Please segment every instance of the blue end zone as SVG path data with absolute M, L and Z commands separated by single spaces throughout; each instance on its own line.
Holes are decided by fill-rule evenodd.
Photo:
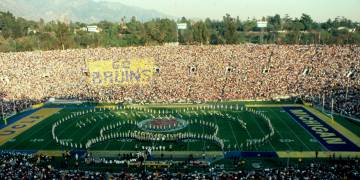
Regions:
M 34 110 L 30 110 L 26 112 L 25 112 L 21 115 L 17 116 L 13 118 L 8 119 L 7 121 L 7 125 L 3 124 L 0 124 L 0 129 L 2 129 L 8 126 L 9 125 L 10 125 L 23 118 L 37 111 L 38 110 L 40 109 L 32 109 Z
M 360 149 L 348 139 L 330 126 L 325 122 L 304 108 L 302 107 L 283 107 L 284 110 L 299 124 L 305 129 L 321 143 L 326 148 L 331 151 L 359 151 Z
M 224 157 L 228 159 L 233 158 L 254 158 L 258 157 L 265 158 L 278 158 L 278 156 L 276 152 L 251 152 L 233 151 L 227 151 L 229 152 L 225 152 Z

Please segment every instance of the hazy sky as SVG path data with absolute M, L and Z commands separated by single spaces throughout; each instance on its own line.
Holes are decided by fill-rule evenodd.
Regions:
M 108 1 L 113 1 L 120 2 L 125 4 L 144 8 L 157 10 L 166 14 L 178 17 L 204 18 L 209 17 L 213 19 L 220 19 L 226 12 L 234 16 L 238 16 L 242 19 L 253 18 L 261 18 L 262 16 L 273 15 L 277 13 L 283 16 L 288 13 L 292 17 L 300 17 L 303 12 L 312 16 L 315 21 L 325 21 L 329 18 L 334 18 L 338 16 L 342 16 L 360 22 L 360 0 L 105 0 Z

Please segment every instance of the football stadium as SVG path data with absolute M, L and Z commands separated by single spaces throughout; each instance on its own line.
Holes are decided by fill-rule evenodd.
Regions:
M 360 40 L 359 23 L 344 18 L 319 22 L 313 21 L 309 15 L 303 13 L 300 19 L 282 18 L 278 15 L 244 21 L 232 17 L 228 14 L 221 20 L 207 20 L 174 19 L 166 17 L 137 20 L 135 16 L 130 19 L 122 18 L 119 24 L 91 18 L 98 23 L 85 23 L 44 20 L 39 21 L 27 20 L 18 15 L 0 12 L 0 179 L 360 179 L 360 173 Z M 86 0 L 88 11 L 93 7 L 104 8 L 117 3 Z M 69 16 L 76 21 L 87 20 Z M 56 6 L 61 10 L 64 1 Z M 3 3 L 11 10 L 11 4 Z

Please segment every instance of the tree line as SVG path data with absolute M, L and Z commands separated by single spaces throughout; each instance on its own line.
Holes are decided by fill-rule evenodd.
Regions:
M 56 21 L 44 22 L 44 20 L 34 21 L 15 16 L 9 12 L 0 12 L 0 52 L 64 49 L 77 48 L 140 46 L 147 45 L 162 45 L 168 43 L 178 42 L 181 44 L 229 44 L 250 43 L 267 44 L 271 43 L 280 44 L 360 44 L 360 36 L 359 23 L 343 18 L 330 19 L 325 22 L 320 23 L 313 20 L 310 15 L 304 14 L 299 18 L 293 18 L 286 15 L 283 17 L 277 14 L 273 16 L 263 17 L 261 21 L 267 21 L 268 24 L 266 28 L 258 28 L 256 19 L 239 20 L 239 17 L 233 17 L 227 13 L 221 20 L 214 20 L 208 19 L 195 21 L 184 17 L 178 20 L 166 19 L 155 19 L 146 22 L 142 22 L 133 17 L 127 22 L 121 20 L 117 23 L 105 21 L 92 24 L 87 24 L 79 22 L 64 22 Z M 84 29 L 88 25 L 97 25 L 101 31 L 97 33 L 89 32 Z M 187 23 L 187 29 L 181 30 L 177 30 L 176 23 Z

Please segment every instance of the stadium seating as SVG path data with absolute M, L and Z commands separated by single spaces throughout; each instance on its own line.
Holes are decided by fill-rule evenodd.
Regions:
M 0 76 L 0 86 L 1 104 L 3 111 L 8 112 L 29 107 L 31 103 L 45 101 L 48 97 L 67 98 L 112 102 L 130 101 L 135 102 L 173 102 L 241 99 L 269 99 L 282 96 L 296 96 L 305 98 L 310 101 L 321 103 L 325 102 L 326 108 L 331 106 L 331 97 L 335 99 L 335 108 L 338 112 L 359 117 L 359 103 L 353 100 L 359 98 L 360 81 L 357 75 L 360 65 L 359 57 L 360 47 L 356 46 L 343 46 L 271 45 L 258 45 L 246 44 L 244 45 L 209 46 L 187 46 L 167 47 L 163 46 L 143 47 L 80 49 L 59 51 L 4 53 L 0 53 L 0 66 L 2 70 Z M 100 86 L 89 81 L 92 75 L 88 72 L 86 60 L 116 60 L 123 59 L 130 60 L 134 58 L 154 58 L 156 73 L 147 84 L 132 84 Z

